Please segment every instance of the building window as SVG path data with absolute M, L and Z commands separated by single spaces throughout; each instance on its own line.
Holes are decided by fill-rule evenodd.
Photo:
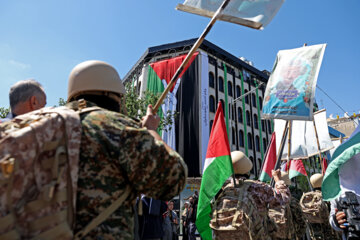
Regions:
M 228 96 L 233 96 L 232 84 L 229 80 L 228 83 Z
M 235 121 L 235 106 L 233 106 L 232 109 L 232 120 Z
M 254 124 L 254 128 L 257 129 L 259 128 L 258 123 L 258 118 L 257 114 L 254 114 L 253 118 Z
M 257 105 L 256 99 L 256 95 L 253 93 L 252 95 L 251 93 L 252 99 L 252 103 L 253 107 L 256 107 Z
M 261 120 L 262 131 L 266 132 L 265 127 L 265 120 Z
M 240 107 L 238 107 L 238 114 L 237 112 L 238 116 L 237 114 L 238 118 L 238 122 L 240 123 L 243 123 L 243 121 L 242 108 Z
M 248 149 L 253 149 L 253 144 L 251 143 L 253 143 L 252 139 L 253 141 L 252 136 L 252 134 L 250 133 L 247 134 L 248 140 Z
M 263 138 L 263 151 L 265 154 L 267 147 L 267 145 L 266 140 L 267 139 Z
M 255 139 L 255 143 L 256 151 L 259 151 L 260 153 L 260 140 L 259 136 L 256 136 Z
M 220 101 L 221 103 L 224 115 L 225 118 L 225 105 L 224 100 L 221 99 Z
M 214 88 L 215 86 L 214 74 L 211 72 L 209 72 L 209 87 L 210 87 Z
M 251 126 L 251 121 L 250 112 L 248 111 L 246 111 L 246 117 L 247 125 L 250 126 Z
M 252 169 L 250 171 L 251 174 L 255 174 L 255 169 L 254 165 L 255 167 L 254 159 L 251 155 L 249 158 L 253 165 Z
M 219 90 L 220 92 L 224 92 L 224 81 L 222 77 L 219 77 Z
M 211 95 L 210 94 L 209 101 L 209 111 L 215 113 L 215 98 Z
M 211 133 L 211 132 L 213 124 L 213 120 L 210 121 L 209 130 L 210 135 Z
M 239 130 L 239 145 L 240 147 L 244 147 L 244 132 L 241 130 Z
M 235 131 L 234 127 L 232 127 L 232 144 L 235 145 L 236 144 L 236 140 Z
M 262 107 L 263 101 L 262 97 L 259 97 L 260 110 L 261 109 L 262 111 Z
M 262 162 L 260 158 L 258 158 L 257 161 L 258 166 L 256 167 L 261 168 L 262 166 Z M 260 170 L 262 169 L 257 169 Z
M 249 97 L 247 94 L 245 97 L 245 103 L 248 104 L 249 104 Z M 248 90 L 245 90 L 245 94 L 249 93 L 248 92 Z
M 237 85 L 236 88 L 236 96 L 237 98 L 241 96 L 241 91 L 240 86 Z
M 268 133 L 271 134 L 271 122 L 272 121 L 268 120 L 267 121 L 268 125 L 267 123 L 268 127 Z

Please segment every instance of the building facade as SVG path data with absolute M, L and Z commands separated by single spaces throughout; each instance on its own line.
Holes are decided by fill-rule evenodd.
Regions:
M 272 122 L 268 120 L 261 120 L 261 112 L 266 83 L 270 72 L 257 70 L 251 63 L 236 57 L 208 41 L 204 41 L 198 50 L 198 54 L 182 77 L 179 86 L 179 90 L 173 94 L 177 98 L 176 109 L 181 117 L 175 121 L 175 136 L 176 141 L 175 148 L 184 158 L 189 167 L 189 177 L 200 177 L 205 157 L 208 139 L 210 133 L 218 103 L 221 102 L 227 119 L 229 143 L 231 151 L 238 150 L 243 151 L 253 163 L 253 176 L 258 177 L 264 155 L 273 130 Z M 174 59 L 188 53 L 190 49 L 197 39 L 187 40 L 148 48 L 143 55 L 127 74 L 124 78 L 125 83 L 131 83 L 137 90 L 140 95 L 150 87 L 151 73 L 156 70 L 155 64 Z M 193 119 L 184 124 L 189 118 Z M 241 99 L 236 99 L 245 94 Z M 194 113 L 190 118 L 190 112 Z M 160 79 L 165 84 L 165 80 Z

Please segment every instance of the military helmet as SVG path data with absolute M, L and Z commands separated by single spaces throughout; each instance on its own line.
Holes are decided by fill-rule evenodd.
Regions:
M 94 60 L 90 60 L 81 63 L 75 66 L 71 72 L 69 77 L 68 86 L 68 95 L 67 102 L 71 101 L 75 97 L 83 93 L 96 92 L 103 93 L 100 95 L 107 93 L 115 93 L 121 96 L 125 94 L 125 88 L 121 80 L 119 75 L 114 67 L 105 62 L 101 61 Z
M 291 184 L 291 179 L 290 181 L 289 174 L 287 172 L 281 171 L 281 175 L 280 180 L 283 180 L 287 186 L 290 186 Z
M 321 188 L 323 177 L 323 175 L 319 173 L 315 173 L 317 174 L 313 174 L 310 178 L 310 182 L 313 188 Z
M 249 172 L 252 168 L 253 166 L 252 162 L 248 159 L 244 153 L 240 151 L 235 151 L 231 152 L 231 157 L 234 170 L 234 173 L 237 174 L 245 174 Z

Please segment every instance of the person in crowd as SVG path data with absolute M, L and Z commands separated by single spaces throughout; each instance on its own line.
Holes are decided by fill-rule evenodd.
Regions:
M 167 204 L 167 211 L 163 213 L 164 220 L 163 225 L 164 235 L 162 240 L 176 240 L 177 236 L 177 231 L 179 223 L 179 220 L 177 215 L 175 211 L 173 211 L 174 206 L 174 202 L 173 201 L 169 201 Z
M 181 222 L 182 230 L 183 238 L 184 240 L 188 239 L 188 227 L 186 223 L 187 213 L 188 215 L 188 209 L 190 205 L 191 204 L 187 201 L 186 201 L 183 206 L 184 208 L 181 215 L 181 219 L 182 223 Z
M 140 240 L 160 240 L 164 237 L 164 233 L 163 229 L 164 219 L 162 214 L 167 210 L 167 206 L 166 202 L 147 197 L 142 194 L 140 201 L 137 201 L 138 216 L 139 224 L 138 231 L 139 231 L 138 235 Z
M 160 118 L 154 114 L 150 104 L 141 123 L 122 114 L 125 110 L 125 88 L 115 68 L 107 63 L 100 61 L 86 61 L 74 67 L 69 76 L 68 87 L 67 106 L 75 110 L 81 111 L 80 119 L 82 127 L 78 180 L 75 237 L 86 239 L 120 239 L 127 240 L 134 239 L 134 205 L 137 197 L 142 193 L 149 197 L 167 201 L 180 193 L 185 185 L 187 174 L 187 167 L 182 158 L 172 149 L 164 143 L 156 131 Z M 121 200 L 123 201 L 113 211 L 111 215 L 99 223 L 93 220 L 120 200 Z
M 8 121 L 17 116 L 23 114 L 36 110 L 43 108 L 46 104 L 46 95 L 44 90 L 41 84 L 35 80 L 31 79 L 26 80 L 22 80 L 14 84 L 10 89 L 9 93 L 10 111 L 6 118 L 0 119 L 0 122 Z
M 187 212 L 187 216 L 185 224 L 186 224 L 188 229 L 187 228 L 188 238 L 190 240 L 196 240 L 196 223 L 195 225 L 196 219 L 197 209 L 198 199 L 198 195 L 196 194 L 198 192 L 195 192 L 195 194 L 194 195 L 189 197 L 189 201 L 190 205 Z

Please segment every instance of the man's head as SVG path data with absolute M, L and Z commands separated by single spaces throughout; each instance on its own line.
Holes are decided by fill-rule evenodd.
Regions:
M 233 151 L 232 153 L 231 151 L 231 156 L 234 172 L 237 175 L 248 175 L 253 166 L 252 162 L 248 159 L 244 153 L 240 151 Z
M 115 68 L 107 63 L 100 61 L 91 60 L 83 62 L 74 67 L 70 74 L 68 84 L 68 95 L 67 102 L 84 98 L 83 99 L 96 103 L 99 106 L 114 111 L 126 113 L 125 104 L 125 88 Z
M 292 59 L 288 65 L 282 67 L 280 72 L 281 76 L 283 79 L 283 84 L 287 85 L 291 85 L 294 81 L 297 78 L 302 75 L 306 73 L 307 68 L 306 67 L 306 62 L 303 60 L 299 58 L 295 58 L 297 59 Z
M 23 80 L 16 83 L 10 88 L 9 97 L 10 104 L 11 110 L 14 115 L 19 115 L 36 110 L 43 108 L 46 104 L 46 95 L 43 88 L 41 84 L 34 80 L 31 79 L 27 80 Z
M 190 204 L 187 200 L 184 204 L 184 208 L 188 208 Z

